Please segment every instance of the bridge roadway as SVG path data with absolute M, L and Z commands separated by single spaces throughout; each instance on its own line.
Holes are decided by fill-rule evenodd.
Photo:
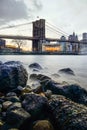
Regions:
M 1 35 L 0 33 L 0 38 L 7 39 L 13 39 L 26 40 L 33 40 L 31 41 L 36 40 L 40 40 L 40 38 L 38 37 L 27 36 L 13 35 Z M 56 42 L 54 41 L 60 42 L 64 42 L 77 43 L 84 43 L 81 41 L 77 41 L 63 40 L 55 38 L 45 38 L 44 40 L 51 42 Z

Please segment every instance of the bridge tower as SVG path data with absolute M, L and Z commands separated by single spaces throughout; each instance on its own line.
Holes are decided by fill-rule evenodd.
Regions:
M 45 39 L 45 20 L 43 19 L 39 19 L 41 20 L 35 20 L 37 21 L 33 22 L 33 37 L 35 37 L 39 39 L 37 40 L 33 40 L 32 47 L 32 51 L 35 52 L 41 52 L 42 50 L 42 44 Z

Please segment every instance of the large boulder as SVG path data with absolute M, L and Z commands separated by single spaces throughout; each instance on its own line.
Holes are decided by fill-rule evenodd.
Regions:
M 45 112 L 47 104 L 47 98 L 39 95 L 37 94 L 26 94 L 23 101 L 22 102 L 22 106 L 26 111 L 30 113 L 33 119 L 38 119 L 43 118 L 43 117 L 45 114 Z
M 39 121 L 34 125 L 33 130 L 54 130 L 52 124 L 47 120 L 41 120 Z
M 73 70 L 69 68 L 63 68 L 65 69 L 60 69 L 59 72 L 71 75 L 75 75 Z
M 16 128 L 20 128 L 22 126 L 20 125 L 26 124 L 24 123 L 29 121 L 31 117 L 29 113 L 27 112 L 22 108 L 17 108 L 10 111 L 7 111 L 6 119 L 6 123 L 7 123 L 12 126 Z
M 10 62 L 6 62 L 1 65 L 0 66 L 0 92 L 6 93 L 16 88 L 20 85 L 20 86 L 25 87 L 28 77 L 27 71 L 26 70 L 22 64 L 20 63 L 22 62 L 16 61 L 8 61 Z
M 42 70 L 41 69 L 43 68 L 37 63 L 33 63 L 29 65 L 29 68 L 36 69 Z
M 80 105 L 69 100 L 62 96 L 56 95 L 58 96 L 53 96 L 49 101 L 48 111 L 49 117 L 51 120 L 55 128 L 55 130 L 87 130 L 87 107 L 86 107 L 82 105 Z

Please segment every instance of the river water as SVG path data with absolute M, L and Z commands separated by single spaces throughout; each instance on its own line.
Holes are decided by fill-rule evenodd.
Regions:
M 67 82 L 71 84 L 74 83 L 78 84 L 87 89 L 87 56 L 85 55 L 70 55 L 72 56 L 66 55 L 68 56 L 60 55 L 0 55 L 0 61 L 4 62 L 9 61 L 21 61 L 23 63 L 29 74 L 30 75 L 32 73 L 41 73 L 52 77 L 52 79 L 58 82 Z M 35 72 L 31 70 L 30 70 L 28 66 L 32 63 L 33 63 L 36 62 L 40 64 L 43 68 L 44 69 L 38 72 Z M 74 71 L 75 75 L 75 76 L 68 75 L 66 74 L 59 74 L 58 69 L 59 71 L 59 69 L 63 69 L 61 68 L 70 68 Z M 29 81 L 28 79 L 28 83 L 29 85 Z M 59 77 L 58 74 L 60 75 Z M 53 75 L 54 74 L 56 75 Z

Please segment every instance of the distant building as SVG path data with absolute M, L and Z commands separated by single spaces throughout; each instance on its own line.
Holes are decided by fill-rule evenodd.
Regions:
M 86 32 L 82 34 L 82 41 L 81 39 L 82 44 L 80 46 L 80 53 L 85 54 L 87 54 L 87 33 Z
M 74 31 L 72 35 L 69 35 L 68 40 L 73 41 L 78 41 L 78 36 L 74 34 L 76 33 Z
M 61 47 L 61 51 L 64 52 L 66 52 L 66 42 L 63 42 L 67 39 L 66 38 L 65 36 L 61 36 L 60 40 L 62 40 L 62 42 L 60 42 Z
M 87 33 L 83 33 L 83 37 L 82 40 L 86 42 L 87 42 Z
M 67 42 L 66 47 L 66 52 L 72 52 L 72 53 L 80 51 L 79 50 L 79 44 L 77 43 L 78 39 L 78 37 L 73 31 L 73 34 L 71 35 L 69 35 L 68 40 L 71 42 Z
M 0 39 L 0 49 L 5 48 L 6 45 L 6 41 L 2 39 Z

